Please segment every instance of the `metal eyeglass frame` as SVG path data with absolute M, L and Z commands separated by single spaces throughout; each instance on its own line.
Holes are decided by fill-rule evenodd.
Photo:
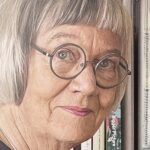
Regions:
M 89 63 L 95 64 L 95 61 L 90 61 L 86 61 L 86 55 L 83 49 L 79 46 L 75 44 L 71 43 L 66 43 L 61 45 L 54 49 L 54 50 L 51 54 L 47 52 L 47 49 L 46 51 L 42 49 L 33 43 L 32 42 L 31 47 L 38 51 L 44 55 L 48 57 L 50 57 L 50 67 L 53 73 L 58 77 L 62 79 L 68 80 L 72 79 L 76 77 L 86 68 L 88 62 Z M 70 45 L 68 46 L 74 46 L 78 48 L 83 52 L 84 56 L 84 63 L 85 63 L 80 72 L 75 75 L 71 77 L 65 78 L 66 77 L 62 77 L 55 73 L 55 72 L 52 66 L 52 59 L 56 52 L 60 49 L 66 46 Z M 96 70 L 98 66 L 102 61 L 103 60 L 109 56 L 117 56 L 117 55 L 122 58 L 125 62 L 126 63 L 126 67 L 122 65 L 120 65 L 124 68 L 127 68 L 127 73 L 125 74 L 123 79 L 118 83 L 112 86 L 107 87 L 100 85 L 96 82 L 97 86 L 101 88 L 106 89 L 112 88 L 117 86 L 120 85 L 127 76 L 127 75 L 131 75 L 131 71 L 128 68 L 128 64 L 126 60 L 121 56 L 118 54 L 114 53 L 110 53 L 108 54 L 103 57 L 101 58 L 103 59 L 98 60 L 98 62 L 96 61 L 97 62 L 95 66 L 94 64 L 93 70 L 95 75 Z

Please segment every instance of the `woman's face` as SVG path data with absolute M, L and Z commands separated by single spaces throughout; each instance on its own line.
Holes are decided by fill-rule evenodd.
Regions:
M 54 138 L 61 141 L 80 142 L 92 136 L 98 128 L 105 117 L 111 110 L 115 98 L 116 88 L 112 88 L 108 89 L 99 88 L 96 84 L 95 76 L 93 71 L 92 64 L 88 63 L 86 67 L 78 76 L 73 79 L 69 80 L 65 80 L 58 77 L 51 71 L 49 63 L 49 58 L 32 48 L 29 64 L 29 70 L 27 87 L 24 99 L 20 107 L 23 113 L 30 125 L 37 133 L 41 133 Z M 100 58 L 100 57 L 110 53 L 115 49 L 121 51 L 121 42 L 119 37 L 115 34 L 108 30 L 102 30 L 92 27 L 87 26 L 71 25 L 62 25 L 51 30 L 47 30 L 41 29 L 34 43 L 44 50 L 52 53 L 55 48 L 65 43 L 72 43 L 78 45 L 83 48 L 86 55 L 87 60 L 91 61 Z

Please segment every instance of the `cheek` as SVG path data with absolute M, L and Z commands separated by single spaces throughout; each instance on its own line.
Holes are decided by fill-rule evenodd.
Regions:
M 78 117 L 67 112 L 60 110 L 62 109 L 56 108 L 51 115 L 49 123 L 49 127 L 51 135 L 57 139 L 61 141 L 68 141 L 77 143 L 82 141 L 90 137 L 94 134 L 95 127 L 94 125 L 95 119 L 92 113 L 91 115 L 90 115 L 86 117 Z
M 99 101 L 101 109 L 106 109 L 104 110 L 110 109 L 113 105 L 115 100 L 116 92 L 116 88 L 112 88 L 114 89 L 108 89 L 104 90 L 106 89 L 101 89 L 100 92 L 99 97 Z
M 53 78 L 49 73 L 49 76 L 48 76 L 44 74 L 42 74 L 46 76 L 45 77 L 41 76 L 43 77 L 38 77 L 36 81 L 36 78 L 34 82 L 35 87 L 34 85 L 33 89 L 36 94 L 38 94 L 38 96 L 44 99 L 50 99 L 54 97 L 64 89 L 64 88 L 67 84 L 67 82 L 61 81 L 59 79 Z
M 96 121 L 96 127 L 99 128 L 99 127 L 102 122 L 111 111 L 112 108 L 115 101 L 116 90 L 115 88 L 113 89 L 108 90 L 101 89 L 99 95 L 99 110 L 97 114 Z
M 49 99 L 53 97 L 58 93 L 67 85 L 69 81 L 65 80 L 63 80 L 55 76 L 51 70 L 49 64 L 48 59 L 45 59 L 45 57 L 39 58 L 39 56 L 34 56 L 30 62 L 28 78 L 27 88 L 29 89 L 30 93 L 44 99 Z

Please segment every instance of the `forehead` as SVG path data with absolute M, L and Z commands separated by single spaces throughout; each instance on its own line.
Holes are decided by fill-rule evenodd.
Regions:
M 92 50 L 98 53 L 102 53 L 108 51 L 110 51 L 116 49 L 120 51 L 121 51 L 121 43 L 120 39 L 118 35 L 109 30 L 103 29 L 99 29 L 95 27 L 88 26 L 82 25 L 61 25 L 63 26 L 56 27 L 52 29 L 49 30 L 45 28 L 41 28 L 41 30 L 40 30 L 36 40 L 36 44 L 40 46 L 47 46 L 50 48 L 54 48 L 50 46 L 57 45 L 55 46 L 60 45 L 66 43 L 70 43 L 70 42 L 81 46 L 82 48 L 87 50 L 90 51 Z

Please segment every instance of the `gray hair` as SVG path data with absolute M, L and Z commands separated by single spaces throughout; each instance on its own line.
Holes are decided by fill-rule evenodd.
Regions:
M 131 27 L 130 18 L 119 0 L 3 0 L 3 2 L 0 2 L 0 100 L 4 102 L 12 101 L 18 104 L 21 103 L 23 97 L 26 89 L 28 72 L 28 64 L 30 49 L 30 44 L 32 39 L 37 35 L 40 28 L 44 21 L 48 20 L 47 24 L 50 29 L 56 26 L 64 24 L 84 24 L 97 27 L 103 29 L 109 29 L 115 33 L 117 33 L 122 39 L 122 46 L 124 50 L 122 55 L 126 58 L 128 58 L 128 51 L 130 47 L 131 42 Z

